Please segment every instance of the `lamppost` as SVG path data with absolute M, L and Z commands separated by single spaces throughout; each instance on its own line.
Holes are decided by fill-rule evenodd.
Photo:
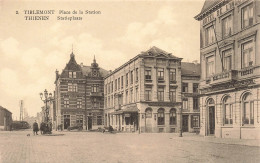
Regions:
M 179 137 L 182 137 L 182 106 L 180 109 L 180 124 Z
M 50 102 L 51 102 L 52 98 L 51 100 L 52 96 L 52 93 L 47 94 L 49 93 L 48 92 L 45 88 L 44 93 L 40 93 L 40 97 L 41 99 L 45 104 L 45 112 L 44 110 L 45 114 L 45 122 L 48 123 L 49 121 L 49 108 L 47 107 L 47 103 Z

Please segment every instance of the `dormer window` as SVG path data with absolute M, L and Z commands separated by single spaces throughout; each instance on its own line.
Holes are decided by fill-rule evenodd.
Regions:
M 69 74 L 69 78 L 76 78 L 76 72 L 74 72 L 70 71 Z

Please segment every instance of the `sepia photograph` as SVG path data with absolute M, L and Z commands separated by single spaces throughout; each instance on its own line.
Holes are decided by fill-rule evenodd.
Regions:
M 0 0 L 0 163 L 169 163 L 232 163 L 260 163 L 260 0 Z

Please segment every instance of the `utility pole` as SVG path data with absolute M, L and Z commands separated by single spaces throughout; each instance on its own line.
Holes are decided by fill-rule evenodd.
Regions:
M 21 100 L 20 103 L 20 121 L 24 120 L 23 119 L 23 100 Z

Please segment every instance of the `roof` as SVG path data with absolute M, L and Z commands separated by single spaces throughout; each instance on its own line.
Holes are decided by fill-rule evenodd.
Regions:
M 200 76 L 201 74 L 201 68 L 199 63 L 198 63 L 182 62 L 181 65 L 181 71 L 182 75 L 193 76 Z
M 1 106 L 0 105 L 0 110 L 4 110 L 12 114 L 12 112 L 11 112 L 5 108 Z
M 171 59 L 181 60 L 183 58 L 179 58 L 155 46 L 153 46 L 153 47 L 146 51 L 143 51 L 138 55 L 134 57 L 127 62 L 122 65 L 121 66 L 117 68 L 106 76 L 104 77 L 106 78 L 110 76 L 118 71 L 128 64 L 132 62 L 140 57 L 150 56 L 157 57 L 165 57 Z
M 212 7 L 221 1 L 222 0 L 205 0 L 203 7 L 200 13 L 202 13 L 206 11 L 208 9 Z
M 155 46 L 153 46 L 153 47 L 146 51 L 140 53 L 142 54 L 139 55 L 144 56 L 153 56 L 157 57 L 162 56 L 169 58 L 176 59 L 182 59 L 175 56 L 171 54 L 173 53 L 169 53 Z
M 84 76 L 88 76 L 88 75 L 91 71 L 91 66 L 86 66 L 84 65 L 81 67 L 82 71 L 82 72 Z M 106 70 L 102 68 L 99 68 L 100 73 L 101 77 L 104 77 L 109 74 L 109 71 Z
M 205 13 L 206 14 L 211 9 L 215 10 L 217 8 L 213 8 L 215 7 L 219 8 L 217 6 L 221 5 L 221 6 L 231 1 L 232 0 L 205 0 L 204 4 L 200 13 L 197 15 L 195 17 L 196 20 L 201 20 L 201 19 Z

